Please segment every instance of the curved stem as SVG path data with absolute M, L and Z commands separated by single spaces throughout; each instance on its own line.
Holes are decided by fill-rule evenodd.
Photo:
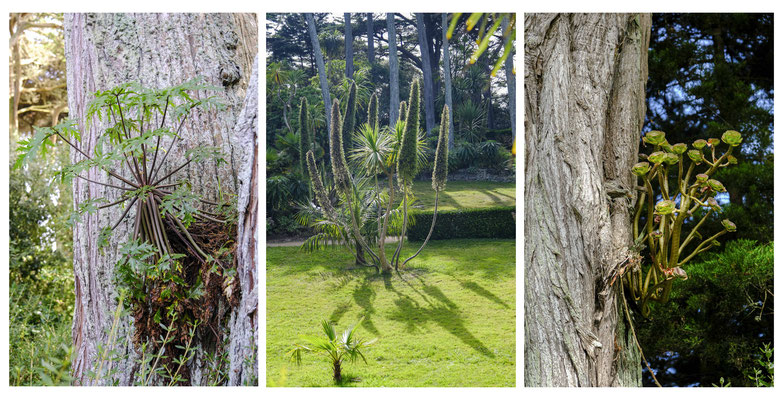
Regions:
M 406 264 L 406 263 L 418 256 L 419 254 L 427 244 L 433 232 L 437 216 L 437 211 L 439 195 L 439 191 L 436 191 L 435 203 L 434 208 L 433 217 L 429 232 L 425 240 L 422 245 L 415 254 L 406 259 L 402 264 L 403 268 Z

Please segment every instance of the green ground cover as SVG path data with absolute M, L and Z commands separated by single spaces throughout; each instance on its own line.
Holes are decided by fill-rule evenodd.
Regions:
M 378 340 L 366 350 L 367 363 L 343 365 L 344 386 L 515 386 L 516 353 L 515 240 L 463 240 L 432 241 L 418 258 L 410 262 L 404 272 L 387 276 L 378 275 L 372 268 L 356 268 L 348 252 L 338 248 L 307 254 L 294 247 L 267 247 L 266 373 L 268 386 L 333 386 L 330 363 L 319 354 L 305 353 L 300 367 L 290 362 L 286 354 L 299 340 L 299 335 L 322 335 L 320 320 L 327 319 L 335 323 L 338 333 L 364 316 L 365 320 L 358 332 L 359 337 Z M 412 254 L 421 243 L 414 243 L 403 250 L 404 255 Z
M 445 190 L 440 195 L 438 210 L 447 210 L 501 206 L 514 206 L 516 199 L 516 183 L 503 183 L 476 181 L 448 181 Z M 415 181 L 413 185 L 415 195 L 417 199 L 416 205 L 421 209 L 430 210 L 434 207 L 435 192 L 431 189 L 431 181 Z

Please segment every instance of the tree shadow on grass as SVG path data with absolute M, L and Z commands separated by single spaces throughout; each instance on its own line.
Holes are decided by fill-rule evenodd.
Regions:
M 421 298 L 422 302 L 395 289 L 391 289 L 398 297 L 394 302 L 397 308 L 390 314 L 389 319 L 404 322 L 408 332 L 416 332 L 420 325 L 427 322 L 434 322 L 447 331 L 478 352 L 489 358 L 495 358 L 494 354 L 477 338 L 465 327 L 465 323 L 458 306 L 453 302 L 436 286 L 427 284 L 424 280 L 413 274 L 409 274 L 418 280 L 421 285 L 420 291 L 414 285 L 404 278 L 399 272 L 397 276 Z
M 375 313 L 375 309 L 373 305 L 373 301 L 376 296 L 376 293 L 372 287 L 372 281 L 371 277 L 368 273 L 355 288 L 352 294 L 355 303 L 363 309 L 363 313 L 362 314 L 364 318 L 362 325 L 365 329 L 375 335 L 380 334 L 372 322 L 371 317 Z
M 507 309 L 510 307 L 501 299 L 493 293 L 480 285 L 472 281 L 467 281 L 463 280 L 453 277 L 453 278 L 459 282 L 461 286 L 475 293 L 480 296 L 485 298 Z

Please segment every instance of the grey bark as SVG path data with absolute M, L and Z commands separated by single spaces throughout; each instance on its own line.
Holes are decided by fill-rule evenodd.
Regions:
M 234 130 L 234 137 L 238 148 L 245 149 L 239 162 L 240 168 L 238 172 L 238 186 L 237 267 L 237 276 L 239 280 L 242 295 L 238 309 L 232 310 L 230 325 L 232 336 L 229 346 L 229 385 L 257 385 L 258 375 L 257 353 L 258 327 L 258 238 L 257 222 L 258 214 L 258 96 L 258 56 L 256 55 L 251 79 L 242 111 Z
M 208 83 L 225 88 L 219 93 L 198 93 L 197 96 L 216 95 L 227 105 L 226 110 L 194 111 L 184 124 L 178 143 L 173 147 L 160 176 L 182 163 L 186 149 L 201 145 L 218 146 L 227 156 L 228 166 L 217 167 L 213 162 L 189 166 L 179 172 L 180 176 L 191 181 L 193 190 L 208 199 L 215 200 L 218 195 L 218 184 L 225 192 L 236 193 L 238 171 L 245 149 L 234 145 L 234 129 L 240 114 L 252 72 L 252 62 L 257 50 L 257 21 L 255 15 L 209 14 L 66 14 L 64 18 L 69 110 L 81 132 L 81 148 L 91 154 L 99 133 L 109 126 L 108 121 L 93 120 L 88 126 L 84 117 L 88 103 L 96 90 L 105 90 L 125 82 L 136 81 L 147 87 L 167 87 L 201 75 Z M 100 252 L 95 244 L 99 230 L 117 219 L 123 211 L 115 207 L 84 216 L 73 228 L 75 299 L 73 330 L 74 358 L 72 369 L 75 385 L 112 384 L 128 385 L 132 383 L 137 356 L 132 343 L 132 319 L 126 315 L 119 319 L 118 333 L 112 346 L 108 339 L 117 306 L 113 274 L 119 247 L 132 234 L 134 218 L 126 218 L 114 232 L 109 245 Z M 90 198 L 116 199 L 119 194 L 117 190 L 75 179 L 73 183 L 73 200 L 76 205 Z M 97 366 L 99 346 L 111 346 L 118 359 L 106 363 L 103 370 L 116 369 L 112 376 L 94 381 L 87 374 Z M 192 385 L 205 383 L 206 368 L 202 359 L 203 349 L 199 349 L 190 366 Z M 106 181 L 105 174 L 92 170 L 84 174 L 92 180 Z M 129 175 L 128 170 L 119 165 L 114 169 L 122 175 Z M 73 150 L 70 159 L 75 162 L 81 159 Z
M 453 108 L 451 78 L 450 56 L 449 41 L 447 37 L 448 23 L 448 14 L 443 12 L 442 17 L 443 66 L 443 72 L 445 92 L 445 102 L 449 110 L 449 132 L 450 132 L 448 145 L 450 150 L 454 148 L 454 141 L 455 133 L 453 119 Z
M 374 26 L 373 13 L 367 13 L 367 32 L 368 54 L 367 52 L 368 58 L 368 63 L 373 64 L 375 60 L 374 35 Z
M 516 77 L 513 69 L 515 53 L 515 46 L 512 46 L 510 55 L 505 59 L 504 66 L 506 76 L 508 95 L 508 102 L 510 115 L 510 119 L 512 131 L 512 140 L 515 141 L 516 131 Z M 503 36 L 508 35 L 509 23 L 507 18 L 502 21 Z
M 427 44 L 426 31 L 423 13 L 416 13 L 416 18 L 419 47 L 421 55 L 423 79 L 424 104 L 426 131 L 427 135 L 434 130 L 435 121 L 433 82 L 432 72 L 430 58 Z
M 389 85 L 390 89 L 389 120 L 389 126 L 394 126 L 399 117 L 399 105 L 400 101 L 399 96 L 399 63 L 397 51 L 395 21 L 395 13 L 387 13 L 387 23 L 388 36 L 389 54 L 389 72 L 390 80 Z
M 345 38 L 346 64 L 346 77 L 352 80 L 354 71 L 353 54 L 353 40 L 351 20 L 351 13 L 344 13 L 345 26 L 344 30 Z
M 305 13 L 311 42 L 316 61 L 323 100 L 325 108 L 326 127 L 331 126 L 330 119 L 331 121 L 330 109 L 331 105 L 329 89 L 322 52 L 320 47 L 314 18 L 312 13 Z
M 525 385 L 530 386 L 639 386 L 641 382 L 641 363 L 638 350 L 624 318 L 618 283 L 611 286 L 607 283 L 611 268 L 621 261 L 631 243 L 631 210 L 634 181 L 630 169 L 637 159 L 639 138 L 645 115 L 644 98 L 651 17 L 647 14 L 525 14 L 525 197 Z

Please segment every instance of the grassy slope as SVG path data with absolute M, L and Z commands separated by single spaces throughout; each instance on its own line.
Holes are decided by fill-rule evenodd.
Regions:
M 438 210 L 450 210 L 466 208 L 476 208 L 498 206 L 515 206 L 516 194 L 515 183 L 476 182 L 448 181 L 444 192 L 440 196 Z M 414 181 L 414 192 L 417 198 L 416 205 L 428 210 L 433 209 L 435 194 L 429 181 Z
M 358 332 L 359 337 L 379 339 L 366 353 L 368 364 L 349 364 L 342 367 L 345 377 L 357 377 L 361 381 L 346 384 L 358 386 L 515 386 L 515 244 L 513 240 L 454 240 L 431 242 L 421 255 L 409 264 L 405 273 L 384 278 L 367 268 L 345 270 L 354 266 L 347 251 L 332 249 L 308 255 L 295 248 L 267 248 L 267 381 L 268 385 L 307 386 L 332 386 L 330 363 L 320 355 L 304 354 L 301 367 L 287 361 L 286 353 L 302 334 L 321 335 L 320 321 L 327 318 L 336 323 L 338 332 L 353 324 L 363 315 L 367 318 Z M 411 254 L 414 250 L 406 246 L 403 255 Z

